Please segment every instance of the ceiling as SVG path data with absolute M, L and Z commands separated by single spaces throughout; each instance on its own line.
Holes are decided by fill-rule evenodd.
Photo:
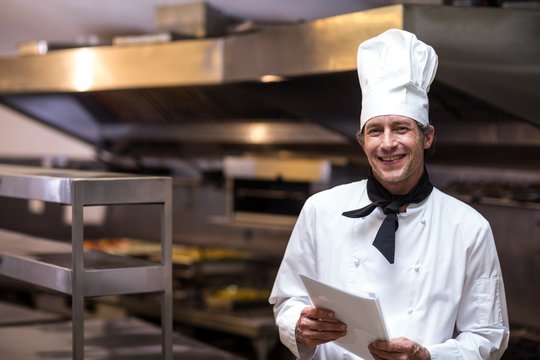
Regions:
M 83 44 L 96 40 L 104 42 L 110 41 L 113 36 L 149 34 L 154 33 L 154 8 L 159 5 L 171 5 L 197 2 L 193 0 L 100 0 L 84 1 L 62 0 L 37 1 L 33 0 L 0 0 L 0 56 L 16 56 L 19 43 L 38 40 L 46 40 L 53 43 Z M 226 14 L 248 20 L 263 22 L 292 22 L 305 21 L 396 3 L 392 0 L 342 0 L 338 1 L 316 0 L 207 0 L 207 2 Z
M 193 42 L 175 42 L 165 46 L 145 46 L 144 56 L 131 56 L 127 67 L 122 61 L 104 57 L 110 71 L 116 63 L 123 64 L 112 79 L 134 80 L 134 74 L 149 75 L 153 81 L 135 86 L 98 87 L 81 93 L 70 87 L 64 95 L 63 79 L 56 71 L 78 65 L 69 59 L 76 51 L 60 51 L 39 57 L 5 58 L 17 52 L 18 43 L 45 39 L 51 44 L 88 45 L 88 38 L 96 37 L 105 44 L 116 36 L 157 33 L 153 19 L 157 5 L 191 4 L 193 0 L 94 0 L 89 2 L 66 0 L 49 0 L 45 3 L 26 0 L 0 0 L 0 58 L 0 71 L 0 85 L 8 84 L 0 102 L 115 154 L 133 153 L 186 154 L 216 153 L 216 140 L 196 136 L 218 129 L 220 151 L 244 151 L 250 136 L 226 138 L 243 134 L 237 128 L 249 130 L 262 120 L 278 133 L 305 135 L 305 131 L 283 131 L 282 123 L 287 122 L 299 127 L 314 123 L 317 127 L 348 136 L 356 131 L 360 96 L 354 61 L 343 68 L 339 53 L 353 54 L 360 34 L 386 15 L 375 16 L 381 9 L 369 11 L 369 22 L 363 17 L 345 27 L 344 18 L 355 18 L 360 10 L 392 4 L 393 0 L 342 0 L 335 2 L 324 0 L 207 0 L 216 8 L 228 15 L 256 22 L 310 22 L 297 26 L 278 27 L 279 31 L 263 31 L 197 42 L 201 47 L 193 47 Z M 457 6 L 414 6 L 391 6 L 404 9 L 396 18 L 410 20 L 407 24 L 422 39 L 435 46 L 440 58 L 438 81 L 431 91 L 433 117 L 444 126 L 449 146 L 466 143 L 485 146 L 519 146 L 538 143 L 540 133 L 530 125 L 539 124 L 538 69 L 539 49 L 531 45 L 538 39 L 540 12 Z M 190 65 L 188 53 L 197 61 L 212 44 L 226 44 L 215 48 L 218 54 L 223 53 L 223 63 L 217 61 L 217 86 L 204 86 L 207 78 L 197 81 L 181 78 L 171 86 L 171 67 L 182 76 L 177 68 L 193 69 L 193 66 L 178 66 L 177 58 Z M 268 145 L 286 142 L 293 149 L 320 150 L 321 137 L 318 132 L 305 143 L 287 137 L 279 143 L 274 137 L 258 148 L 268 152 Z M 107 47 L 91 49 L 97 54 L 131 54 L 140 48 Z M 265 74 L 290 75 L 288 81 L 265 84 L 255 81 Z M 317 41 L 299 41 L 303 46 L 289 46 L 291 42 L 309 36 L 311 28 L 317 29 Z M 343 36 L 336 43 L 331 24 L 351 32 L 352 36 Z M 313 62 L 304 61 L 309 54 L 317 54 L 322 67 L 308 67 Z M 163 62 L 148 62 L 146 56 L 168 54 Z M 21 84 L 29 89 L 38 89 L 38 94 L 13 92 Z M 170 49 L 181 50 L 190 45 L 189 50 L 180 57 Z M 349 14 L 323 21 L 309 21 L 345 13 Z M 96 72 L 93 80 L 97 85 L 100 74 L 107 77 L 109 72 Z M 77 72 L 64 70 L 68 82 Z M 158 63 L 164 75 L 159 78 L 154 65 Z M 208 63 L 198 61 L 202 70 L 208 70 Z M 37 74 L 29 65 L 40 64 Z M 47 79 L 52 79 L 53 87 L 47 87 Z M 167 80 L 160 88 L 158 78 Z M 441 0 L 413 0 L 427 3 Z M 53 93 L 41 94 L 41 88 Z M 16 82 L 18 73 L 23 82 Z M 328 59 L 320 54 L 332 54 Z

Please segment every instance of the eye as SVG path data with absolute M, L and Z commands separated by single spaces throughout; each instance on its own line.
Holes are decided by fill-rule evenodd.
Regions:
M 399 134 L 404 134 L 406 133 L 411 129 L 407 126 L 399 126 L 395 128 L 395 131 Z
M 370 136 L 377 136 L 381 134 L 382 133 L 382 129 L 374 127 L 367 129 L 367 135 Z

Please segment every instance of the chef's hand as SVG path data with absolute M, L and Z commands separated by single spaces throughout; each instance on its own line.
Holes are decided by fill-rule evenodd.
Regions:
M 336 319 L 334 313 L 328 310 L 311 307 L 305 307 L 302 311 L 299 319 L 296 325 L 296 340 L 309 348 L 314 348 L 318 345 L 328 342 L 336 340 L 346 335 L 346 325 L 340 321 Z
M 429 351 L 424 347 L 417 343 L 404 337 L 400 337 L 389 341 L 378 340 L 370 344 L 368 348 L 372 355 L 377 360 L 430 360 L 431 358 Z

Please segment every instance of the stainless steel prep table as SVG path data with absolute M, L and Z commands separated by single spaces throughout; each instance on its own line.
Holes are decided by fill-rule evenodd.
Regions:
M 166 177 L 145 176 L 117 173 L 96 172 L 21 166 L 0 165 L 0 196 L 56 203 L 71 206 L 71 244 L 66 247 L 52 241 L 6 231 L 0 232 L 0 274 L 67 294 L 72 296 L 72 346 L 73 358 L 82 360 L 84 356 L 84 297 L 147 292 L 161 293 L 162 350 L 164 359 L 171 359 L 172 311 L 172 266 L 171 259 L 172 237 L 172 192 L 171 179 Z M 159 204 L 161 211 L 161 255 L 159 263 L 135 262 L 92 252 L 85 252 L 83 247 L 84 231 L 84 207 L 117 204 Z
M 85 321 L 85 360 L 121 359 L 140 360 L 155 360 L 162 359 L 160 330 L 157 326 L 134 318 L 110 320 L 94 319 Z M 71 322 L 22 326 L 0 327 L 0 352 L 2 359 L 32 360 L 43 359 L 72 359 L 71 350 Z M 226 360 L 241 360 L 236 356 L 184 336 L 173 333 L 173 359 Z
M 54 322 L 65 321 L 65 317 L 61 315 L 37 309 L 30 308 L 16 304 L 5 302 L 0 302 L 0 327 L 13 326 L 17 325 L 18 326 L 30 324 L 47 323 Z
M 253 345 L 258 360 L 266 360 L 270 351 L 278 341 L 278 333 L 271 307 L 257 308 L 249 308 L 240 310 L 222 311 L 186 306 L 180 303 L 175 303 L 173 310 L 174 321 L 178 324 L 192 326 L 198 328 L 213 330 L 249 338 Z M 159 310 L 159 303 L 153 299 L 142 296 L 143 297 L 126 297 L 121 300 L 123 304 L 129 312 L 142 316 L 155 317 Z

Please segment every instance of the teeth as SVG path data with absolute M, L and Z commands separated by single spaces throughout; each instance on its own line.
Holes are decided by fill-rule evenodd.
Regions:
M 396 156 L 386 157 L 382 157 L 383 161 L 390 161 L 397 160 L 401 158 L 401 155 L 394 155 Z

